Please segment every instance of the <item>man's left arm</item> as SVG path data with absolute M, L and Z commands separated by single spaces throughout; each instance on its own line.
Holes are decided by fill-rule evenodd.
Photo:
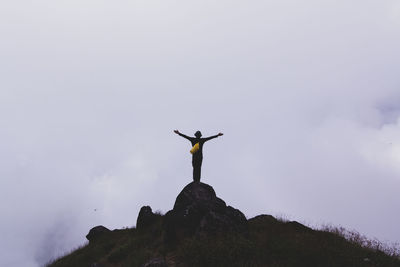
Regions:
M 217 135 L 211 136 L 203 139 L 204 141 L 205 142 L 218 137 L 223 135 L 223 133 L 218 133 Z

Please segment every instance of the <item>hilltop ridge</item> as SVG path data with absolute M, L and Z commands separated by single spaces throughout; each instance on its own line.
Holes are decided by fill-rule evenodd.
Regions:
M 314 230 L 295 221 L 286 222 L 275 218 L 270 215 L 260 215 L 247 220 L 241 211 L 227 205 L 224 200 L 218 198 L 213 188 L 205 183 L 192 182 L 185 187 L 177 197 L 173 208 L 164 215 L 153 213 L 151 207 L 143 206 L 138 215 L 136 228 L 110 230 L 103 226 L 97 226 L 91 229 L 87 236 L 88 244 L 59 259 L 47 266 L 51 267 L 81 266 L 100 267 L 133 266 L 153 267 L 180 266 L 320 266 L 400 266 L 400 259 L 395 255 L 389 255 L 380 250 L 347 240 L 339 234 L 326 231 Z

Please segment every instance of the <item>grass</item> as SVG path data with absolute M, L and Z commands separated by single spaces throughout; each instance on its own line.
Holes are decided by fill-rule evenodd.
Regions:
M 49 267 L 85 267 L 92 266 L 95 262 L 101 266 L 119 266 L 123 267 L 140 266 L 153 257 L 158 256 L 162 253 L 160 251 L 162 248 L 161 220 L 160 218 L 154 227 L 145 232 L 143 231 L 139 231 L 135 228 L 119 230 L 115 230 L 102 236 L 98 239 L 74 251 L 70 254 L 54 261 L 46 265 Z
M 390 244 L 384 243 L 377 239 L 371 239 L 365 236 L 354 230 L 350 231 L 342 227 L 338 227 L 330 225 L 326 225 L 320 230 L 333 233 L 344 238 L 355 245 L 375 251 L 380 251 L 390 256 L 400 258 L 400 243 L 392 243 Z
M 317 267 L 344 266 L 372 266 L 400 266 L 399 253 L 398 247 L 387 246 L 376 240 L 370 240 L 356 232 L 350 232 L 343 228 L 327 227 L 321 230 L 314 230 L 298 223 L 280 220 L 268 215 L 258 216 L 249 220 L 249 232 L 245 236 L 233 232 L 211 236 L 195 236 L 182 241 L 175 247 L 166 247 L 163 242 L 162 215 L 158 215 L 158 220 L 155 225 L 145 230 L 139 231 L 134 228 L 113 231 L 64 257 L 53 262 L 47 267 L 70 267 L 91 266 L 94 262 L 106 267 L 128 267 L 140 266 L 152 258 L 159 257 L 165 258 L 170 266 L 205 266 L 209 267 L 216 266 L 220 267 L 229 266 L 272 266 L 276 267 L 297 266 Z

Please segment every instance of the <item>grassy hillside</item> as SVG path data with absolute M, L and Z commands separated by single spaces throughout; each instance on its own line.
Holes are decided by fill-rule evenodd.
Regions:
M 150 228 L 145 230 L 131 229 L 115 230 L 59 259 L 48 265 L 50 267 L 87 267 L 91 266 L 112 267 L 125 267 L 141 266 L 149 260 L 157 257 L 165 259 L 169 266 L 289 266 L 319 266 L 323 267 L 336 266 L 400 266 L 400 261 L 395 252 L 387 250 L 383 251 L 362 239 L 355 238 L 351 240 L 344 238 L 342 234 L 334 231 L 321 231 L 313 230 L 296 222 L 285 222 L 268 215 L 261 215 L 249 220 L 249 233 L 244 235 L 233 233 L 227 233 L 211 236 L 199 236 L 185 239 L 175 246 L 164 245 L 162 226 L 163 216 L 158 215 L 156 223 Z

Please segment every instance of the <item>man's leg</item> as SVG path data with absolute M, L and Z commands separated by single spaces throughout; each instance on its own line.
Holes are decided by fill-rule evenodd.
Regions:
M 198 182 L 200 180 L 199 173 L 199 168 L 197 164 L 196 163 L 193 167 L 193 181 Z
M 201 174 L 201 162 L 202 164 L 201 160 L 197 160 L 193 162 L 193 180 L 196 182 L 200 182 Z
M 200 182 L 201 176 L 201 170 L 202 160 L 200 160 L 198 168 L 198 178 L 197 182 Z

